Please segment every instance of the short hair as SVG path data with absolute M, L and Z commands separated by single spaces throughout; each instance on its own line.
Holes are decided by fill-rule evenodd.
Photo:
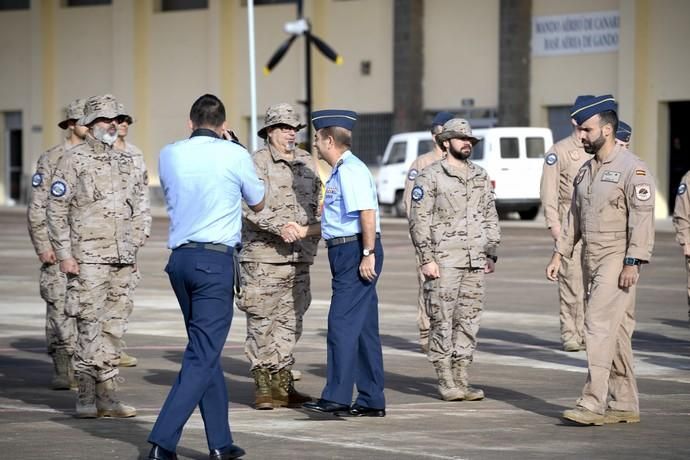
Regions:
M 443 131 L 443 125 L 434 125 L 430 128 L 430 132 L 432 136 L 438 134 Z
M 226 120 L 226 115 L 225 108 L 221 100 L 213 94 L 204 94 L 194 102 L 190 110 L 190 119 L 194 127 L 211 127 L 215 128 L 221 126 Z
M 615 138 L 615 134 L 618 130 L 619 120 L 616 112 L 610 110 L 599 113 L 600 119 L 600 128 L 607 124 L 611 124 L 613 128 L 613 135 Z
M 352 144 L 352 135 L 350 131 L 344 128 L 336 126 L 329 126 L 331 127 L 322 128 L 319 132 L 322 139 L 326 138 L 329 136 L 333 138 L 336 145 L 341 147 L 344 146 L 350 148 Z

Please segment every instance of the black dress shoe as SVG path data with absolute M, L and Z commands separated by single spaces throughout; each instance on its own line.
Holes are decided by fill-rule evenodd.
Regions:
M 169 451 L 156 444 L 153 444 L 151 449 L 149 453 L 148 460 L 177 460 L 177 456 L 175 452 Z
M 227 460 L 239 458 L 246 454 L 245 450 L 240 447 L 232 444 L 229 448 L 223 450 L 215 449 L 211 450 L 209 456 L 209 460 Z
M 340 404 L 335 402 L 322 399 L 318 400 L 304 403 L 301 407 L 307 410 L 319 412 L 331 413 L 339 411 L 349 411 L 349 406 L 344 404 Z
M 346 411 L 339 411 L 334 413 L 335 416 L 342 417 L 386 417 L 385 409 L 377 409 L 364 406 L 358 404 L 354 404 Z

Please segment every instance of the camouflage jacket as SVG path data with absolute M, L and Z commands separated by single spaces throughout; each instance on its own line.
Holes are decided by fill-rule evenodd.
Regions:
M 123 264 L 135 263 L 137 249 L 142 246 L 145 237 L 142 211 L 138 198 L 144 185 L 143 177 L 136 169 L 131 156 L 125 152 L 115 150 L 87 135 L 86 142 L 76 147 L 61 157 L 53 176 L 48 205 L 48 228 L 50 240 L 60 261 L 73 257 L 80 263 Z
M 35 250 L 37 255 L 46 252 L 52 248 L 49 238 L 47 224 L 47 210 L 51 181 L 54 172 L 58 162 L 65 152 L 73 148 L 69 143 L 65 142 L 53 147 L 42 154 L 38 159 L 35 173 L 32 177 L 32 187 L 31 194 L 27 211 L 28 229 Z
M 148 189 L 149 180 L 148 173 L 143 153 L 138 147 L 125 141 L 125 151 L 131 155 L 135 167 L 142 178 L 144 186 L 140 188 L 140 195 L 138 198 L 139 204 L 142 214 L 142 219 L 143 229 L 136 229 L 136 231 L 143 230 L 146 238 L 150 237 L 151 231 L 152 219 L 150 205 L 149 187 Z
M 417 178 L 411 194 L 410 232 L 420 263 L 424 264 L 434 261 L 441 267 L 474 268 L 484 268 L 486 261 L 486 255 L 495 255 L 497 246 L 500 241 L 500 233 L 493 189 L 486 171 L 468 160 L 466 172 L 449 165 L 447 157 L 425 168 Z
M 274 149 L 268 145 L 252 154 L 257 174 L 265 183 L 265 205 L 262 211 L 257 213 L 250 210 L 247 205 L 243 203 L 242 249 L 240 253 L 240 261 L 276 263 L 301 262 L 312 263 L 317 251 L 318 237 L 312 237 L 293 243 L 285 243 L 280 235 L 282 227 L 290 221 L 303 225 L 313 224 L 319 222 L 319 200 L 321 189 L 321 183 L 311 155 L 304 150 L 296 149 L 294 160 L 290 161 L 286 160 Z

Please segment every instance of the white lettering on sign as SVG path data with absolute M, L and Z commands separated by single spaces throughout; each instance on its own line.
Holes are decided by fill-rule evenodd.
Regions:
M 532 39 L 532 56 L 551 56 L 586 53 L 614 52 L 618 50 L 620 21 L 619 11 L 607 11 L 553 16 L 533 16 Z

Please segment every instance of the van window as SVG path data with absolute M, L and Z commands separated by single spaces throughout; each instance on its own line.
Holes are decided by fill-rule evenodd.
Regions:
M 484 158 L 484 151 L 485 143 L 483 139 L 482 138 L 474 147 L 473 145 L 472 153 L 470 159 L 473 160 L 480 160 Z
M 391 152 L 385 164 L 388 165 L 402 163 L 404 163 L 406 158 L 406 152 L 407 146 L 406 142 L 396 142 L 391 148 Z
M 545 152 L 544 137 L 526 137 L 526 150 L 527 158 L 543 158 Z
M 417 157 L 431 151 L 434 147 L 434 141 L 432 140 L 420 140 L 418 143 Z
M 509 137 L 500 139 L 500 157 L 504 159 L 514 159 L 519 158 L 519 138 Z

